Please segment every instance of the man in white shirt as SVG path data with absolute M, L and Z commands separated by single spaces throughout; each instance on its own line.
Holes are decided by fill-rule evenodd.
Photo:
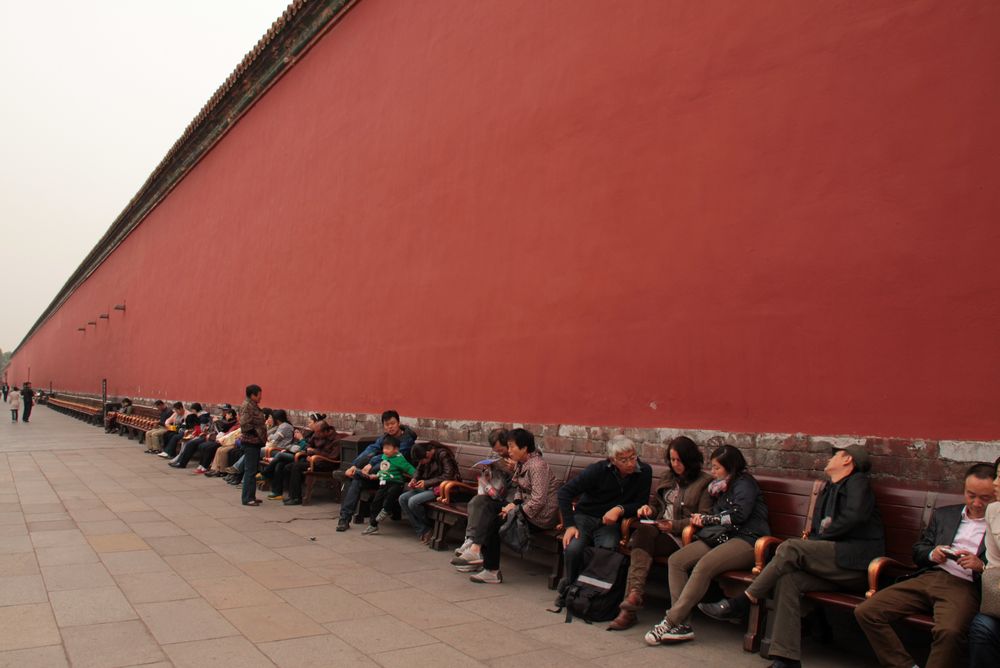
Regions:
M 929 525 L 913 548 L 914 563 L 922 568 L 914 576 L 880 591 L 855 609 L 856 619 L 866 634 L 881 664 L 893 668 L 913 668 L 915 662 L 891 627 L 891 622 L 915 614 L 930 614 L 934 617 L 933 639 L 926 668 L 949 668 L 962 665 L 963 648 L 970 623 L 979 608 L 980 577 L 985 567 L 986 506 L 996 499 L 993 484 L 994 468 L 992 464 L 976 464 L 967 471 L 965 479 L 965 504 L 936 508 Z

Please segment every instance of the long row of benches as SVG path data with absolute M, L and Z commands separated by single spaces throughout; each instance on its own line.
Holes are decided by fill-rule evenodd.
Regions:
M 99 400 L 81 397 L 61 396 L 50 396 L 46 402 L 48 406 L 59 412 L 93 424 L 100 424 L 104 409 L 102 404 Z

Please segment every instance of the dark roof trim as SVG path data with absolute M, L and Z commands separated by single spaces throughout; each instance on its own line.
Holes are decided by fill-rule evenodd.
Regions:
M 187 174 L 267 91 L 286 72 L 293 67 L 304 54 L 360 0 L 294 0 L 213 95 L 171 148 L 143 185 L 61 289 L 14 350 L 15 354 Z

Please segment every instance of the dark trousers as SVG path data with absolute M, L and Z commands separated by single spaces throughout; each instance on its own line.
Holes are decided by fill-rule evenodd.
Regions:
M 620 540 L 620 524 L 604 525 L 601 517 L 595 517 L 579 513 L 574 514 L 575 525 L 579 532 L 579 536 L 570 542 L 564 551 L 565 582 L 570 583 L 574 582 L 582 567 L 583 552 L 585 547 L 590 545 L 612 549 L 616 547 Z
M 348 483 L 341 501 L 340 520 L 349 522 L 356 511 L 362 492 L 366 489 L 373 489 L 378 486 L 376 482 L 356 476 Z
M 398 503 L 398 499 L 403 491 L 403 483 L 390 482 L 379 486 L 371 505 L 371 512 L 370 523 L 373 527 L 378 525 L 376 518 L 380 511 L 384 509 L 388 512 L 400 512 Z
M 285 467 L 285 476 L 287 476 L 287 485 L 289 498 L 302 500 L 302 485 L 309 467 L 309 463 L 307 459 L 303 458 Z M 337 466 L 328 462 L 315 462 L 314 471 L 329 471 Z
M 265 468 L 263 472 L 263 476 L 270 481 L 271 493 L 275 495 L 282 495 L 286 479 L 286 471 L 294 464 L 294 454 L 285 452 L 280 452 L 271 458 L 270 462 Z
M 33 405 L 31 402 L 23 403 L 22 410 L 22 422 L 28 422 L 32 409 Z
M 179 468 L 185 468 L 191 459 L 202 444 L 206 442 L 204 437 L 197 437 L 184 443 L 181 449 L 181 453 L 178 459 Z
M 505 520 L 499 516 L 499 511 L 506 503 L 501 501 L 496 508 L 496 513 L 484 508 L 482 523 L 487 525 L 487 533 L 484 541 L 481 546 L 483 559 L 483 566 L 485 570 L 495 571 L 500 569 L 501 550 L 502 542 L 499 531 Z M 534 533 L 544 530 L 532 523 L 526 518 L 530 532 Z
M 172 457 L 176 456 L 178 447 L 181 441 L 182 436 L 180 432 L 168 432 L 164 437 L 164 444 L 162 450 Z
M 908 668 L 916 664 L 913 658 L 906 650 L 890 624 L 913 614 L 932 614 L 934 621 L 931 650 L 925 668 L 947 668 L 960 665 L 964 648 L 966 632 L 972 619 L 978 611 L 980 603 L 977 588 L 972 582 L 957 577 L 943 570 L 935 569 L 883 589 L 857 607 L 853 613 L 866 635 L 882 666 Z
M 1000 665 L 1000 619 L 979 612 L 974 618 L 968 632 L 970 663 L 970 668 L 994 668 Z
M 206 469 L 210 468 L 214 459 L 216 452 L 221 445 L 216 441 L 212 441 L 206 441 L 199 446 L 199 454 L 198 452 L 200 466 Z
M 11 413 L 12 421 L 16 423 L 18 420 L 18 409 L 11 409 Z
M 801 594 L 811 591 L 834 591 L 844 589 L 862 593 L 867 587 L 867 572 L 840 568 L 836 563 L 835 551 L 836 542 L 820 540 L 790 539 L 779 545 L 774 557 L 747 589 L 747 593 L 760 601 L 773 593 L 775 612 L 770 655 L 799 661 L 801 653 Z
M 244 446 L 243 450 L 244 458 L 244 467 L 242 489 L 242 503 L 245 504 L 256 499 L 256 477 L 261 451 L 261 447 Z

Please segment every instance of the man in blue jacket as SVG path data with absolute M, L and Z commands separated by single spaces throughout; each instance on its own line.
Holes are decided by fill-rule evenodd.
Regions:
M 409 459 L 409 453 L 418 436 L 412 428 L 401 424 L 398 412 L 393 409 L 382 412 L 381 419 L 384 433 L 373 443 L 368 446 L 352 461 L 352 465 L 343 474 L 350 480 L 342 498 L 338 524 L 336 530 L 342 532 L 350 528 L 350 521 L 365 488 L 376 489 L 379 483 L 371 476 L 372 471 L 377 471 L 381 458 L 383 440 L 387 436 L 391 436 L 399 440 L 399 452 Z
M 779 546 L 774 557 L 742 595 L 710 604 L 699 604 L 699 610 L 715 619 L 739 619 L 749 611 L 750 605 L 773 595 L 775 608 L 774 628 L 770 651 L 773 668 L 798 668 L 801 664 L 801 594 L 810 591 L 833 591 L 844 589 L 862 592 L 867 589 L 867 567 L 874 558 L 885 555 L 884 530 L 868 474 L 871 464 L 869 455 L 862 445 L 854 444 L 835 449 L 824 470 L 830 479 L 817 502 L 810 535 L 805 539 L 788 539 Z
M 566 587 L 574 581 L 581 570 L 583 551 L 588 545 L 613 549 L 620 541 L 620 523 L 623 518 L 636 516 L 637 510 L 649 501 L 652 478 L 651 466 L 640 461 L 634 442 L 622 436 L 611 438 L 607 445 L 607 459 L 593 463 L 559 489 L 558 502 L 565 532 L 562 538 L 565 575 L 560 584 L 556 608 L 563 607 L 562 595 Z

